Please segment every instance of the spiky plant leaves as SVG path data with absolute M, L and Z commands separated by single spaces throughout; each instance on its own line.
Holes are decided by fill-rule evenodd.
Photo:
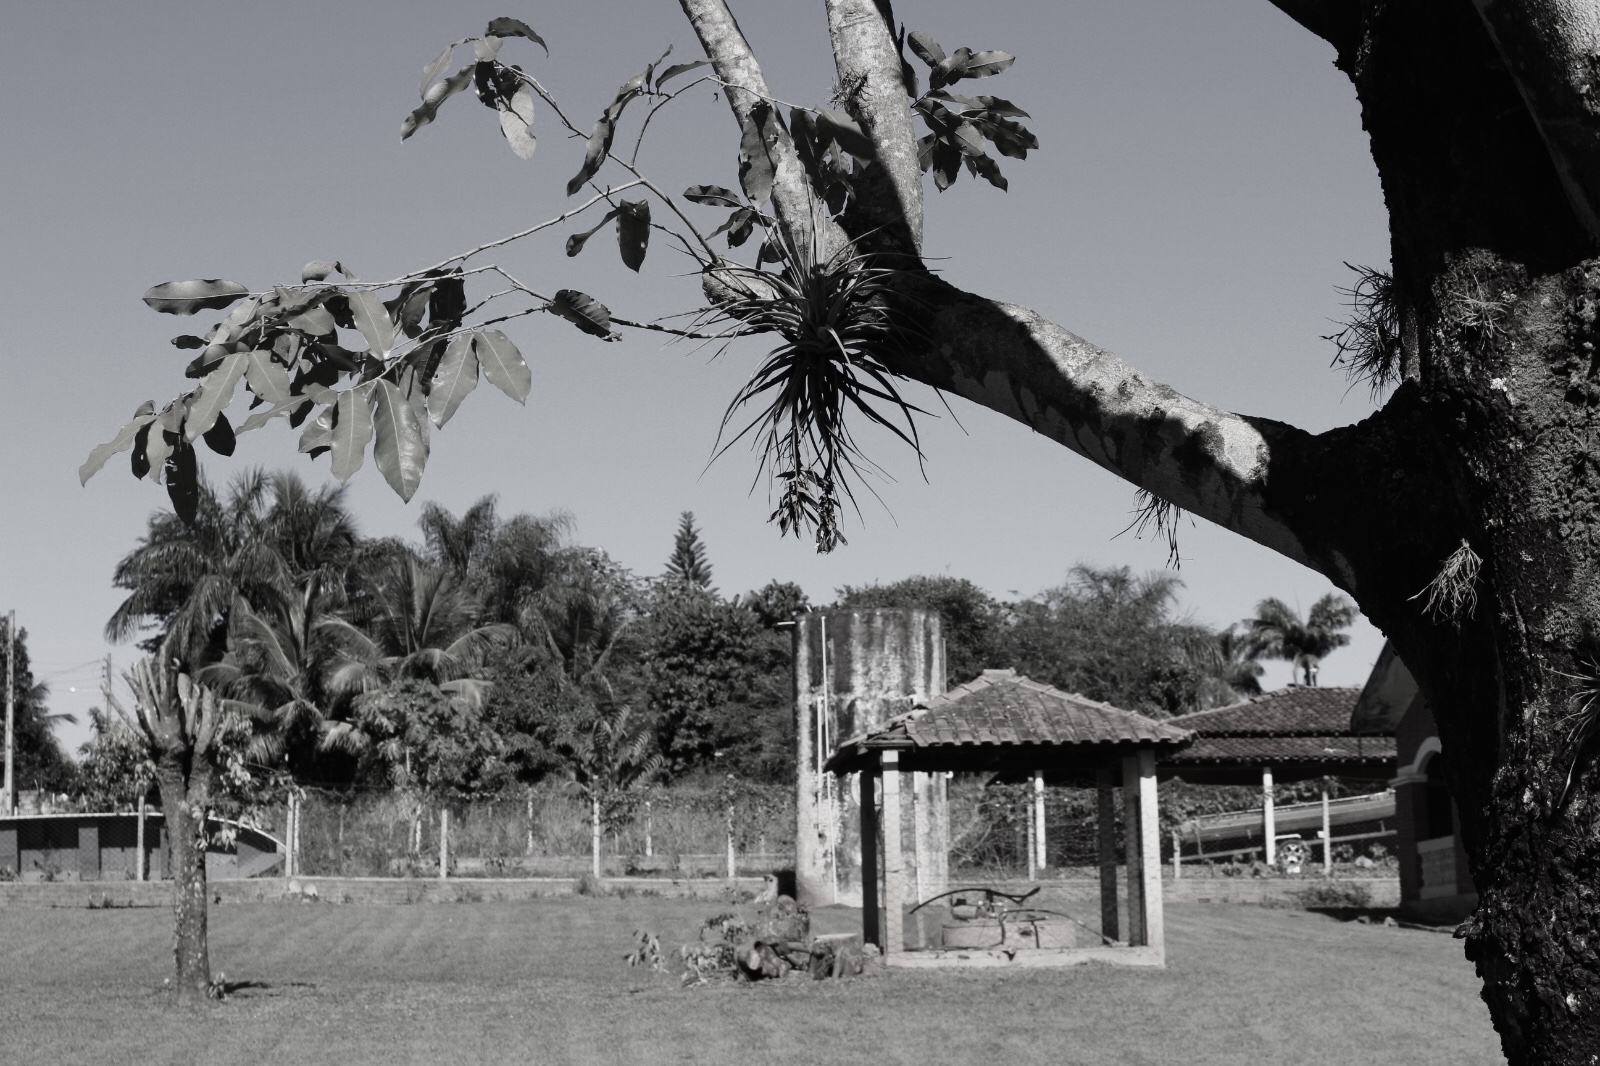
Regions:
M 886 360 L 894 349 L 914 344 L 919 330 L 911 318 L 892 309 L 904 305 L 896 283 L 899 272 L 849 246 L 824 259 L 812 244 L 798 245 L 779 228 L 769 231 L 767 247 L 776 253 L 783 268 L 778 273 L 725 264 L 716 269 L 729 294 L 717 313 L 751 332 L 772 332 L 783 338 L 731 401 L 723 419 L 717 455 L 747 436 L 761 455 L 759 473 L 782 485 L 772 519 L 784 534 L 814 529 L 819 550 L 826 552 L 842 541 L 836 514 L 842 497 L 855 502 L 852 480 L 879 469 L 858 447 L 850 425 L 856 416 L 889 430 L 922 457 L 914 415 L 924 413 L 902 397 Z M 757 413 L 740 427 L 733 425 L 738 411 L 752 405 Z
M 1374 398 L 1398 381 L 1401 370 L 1401 352 L 1400 309 L 1392 274 L 1375 268 L 1345 263 L 1358 276 L 1354 284 L 1336 291 L 1349 300 L 1350 313 L 1337 332 L 1323 337 L 1335 345 L 1337 352 L 1332 365 L 1342 367 L 1351 381 L 1366 381 Z

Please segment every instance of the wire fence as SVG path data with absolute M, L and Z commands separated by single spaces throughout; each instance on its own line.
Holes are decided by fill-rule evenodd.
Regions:
M 295 808 L 288 802 L 263 809 L 265 828 L 294 847 L 296 873 L 317 876 L 438 876 L 441 832 L 448 833 L 447 861 L 449 875 L 487 877 L 576 876 L 591 868 L 595 809 L 590 799 L 560 787 L 536 786 L 522 793 L 479 801 L 447 800 L 394 791 L 304 789 Z M 679 785 L 602 797 L 600 859 L 602 876 L 723 876 L 729 871 L 730 854 L 736 874 L 757 874 L 793 866 L 794 794 L 791 787 L 735 781 L 705 786 Z

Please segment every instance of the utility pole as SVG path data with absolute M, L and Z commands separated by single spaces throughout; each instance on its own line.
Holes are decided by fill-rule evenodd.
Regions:
M 14 682 L 15 636 L 16 627 L 15 612 L 13 608 L 8 614 L 7 641 L 6 700 L 4 752 L 4 784 L 3 813 L 8 816 L 16 814 L 14 763 L 15 687 Z

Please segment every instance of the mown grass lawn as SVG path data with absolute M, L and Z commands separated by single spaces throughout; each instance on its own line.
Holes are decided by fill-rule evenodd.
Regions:
M 693 938 L 700 921 L 723 907 L 702 901 L 551 898 L 520 903 L 365 906 L 261 904 L 212 908 L 212 965 L 240 987 L 228 1002 L 192 1015 L 165 1008 L 161 985 L 170 968 L 170 918 L 167 910 L 0 910 L 0 1061 L 8 1063 L 336 1063 L 743 1064 L 870 1063 L 1207 1064 L 1486 1064 L 1500 1061 L 1495 1038 L 1459 942 L 1439 933 L 1345 922 L 1314 913 L 1240 906 L 1169 905 L 1167 971 L 1146 971 L 1095 966 L 1055 971 L 890 972 L 835 983 L 796 979 L 757 985 L 726 983 L 690 988 L 623 963 L 634 928 L 650 928 L 672 943 Z M 816 931 L 843 931 L 859 919 L 856 912 L 828 908 L 815 915 Z

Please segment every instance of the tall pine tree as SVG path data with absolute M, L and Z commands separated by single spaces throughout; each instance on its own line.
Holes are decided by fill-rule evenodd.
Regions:
M 712 568 L 694 522 L 693 512 L 685 511 L 681 515 L 673 549 L 666 565 L 665 575 L 666 581 L 715 592 L 711 585 Z

